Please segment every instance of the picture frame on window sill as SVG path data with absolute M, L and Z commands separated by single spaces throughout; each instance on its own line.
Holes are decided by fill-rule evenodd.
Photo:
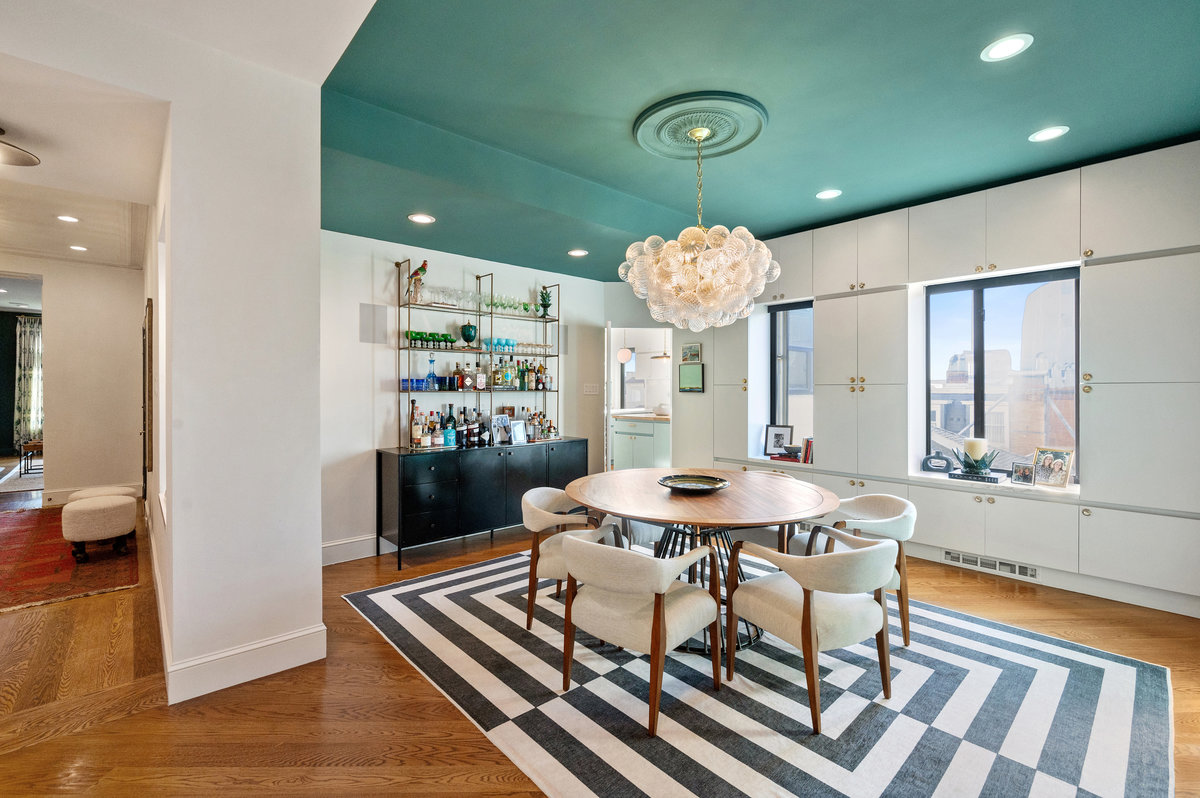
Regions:
M 1046 447 L 1038 447 L 1035 452 L 1034 461 L 1034 485 L 1058 488 L 1066 488 L 1070 483 L 1071 467 L 1074 453 L 1072 449 L 1062 449 Z
M 1010 480 L 1013 484 L 1034 486 L 1034 466 L 1032 462 L 1013 462 L 1011 468 Z
M 793 426 L 789 425 L 766 425 L 764 454 L 768 456 L 772 455 L 785 454 L 784 446 L 791 445 L 793 436 Z

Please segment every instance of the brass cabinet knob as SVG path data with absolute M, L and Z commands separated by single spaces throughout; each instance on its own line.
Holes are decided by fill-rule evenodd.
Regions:
M 852 282 L 852 283 L 849 284 L 849 288 L 850 290 L 854 290 L 856 288 L 856 284 Z
M 742 386 L 741 390 L 744 392 L 748 391 L 746 386 Z
M 974 496 L 974 501 L 978 503 L 982 503 L 982 497 L 980 496 Z
M 858 284 L 858 288 L 861 289 L 865 288 L 865 283 L 863 282 L 859 282 Z
M 857 389 L 860 392 L 862 392 L 866 389 L 860 385 Z
M 854 384 L 857 380 L 857 378 L 852 376 L 852 377 L 849 378 L 850 383 Z
M 1089 249 L 1087 249 L 1083 251 L 1083 256 L 1086 257 L 1092 257 L 1093 255 L 1093 250 Z
M 989 271 L 993 271 L 997 269 L 997 268 L 996 264 L 989 264 L 987 268 Z
M 980 265 L 976 265 L 973 270 L 977 273 L 978 273 L 983 271 L 983 267 Z
M 849 483 L 852 487 L 853 486 L 856 484 L 855 480 L 850 478 Z
M 1082 391 L 1085 393 L 1091 393 L 1092 391 L 1092 386 L 1088 385 L 1086 385 L 1082 387 Z
M 992 504 L 996 503 L 995 502 L 995 497 L 987 497 L 987 503 Z
M 746 471 L 747 471 L 747 467 L 742 465 L 741 470 Z
M 743 384 L 747 384 L 747 378 L 743 378 L 742 381 Z
M 781 293 L 778 295 L 781 300 L 786 298 L 786 294 L 785 293 Z
M 860 480 L 857 484 L 860 487 L 864 487 L 865 485 L 865 483 L 864 482 Z
M 1089 516 L 1089 518 L 1092 514 L 1092 511 L 1088 508 L 1084 508 L 1081 510 L 1081 514 L 1085 516 Z
M 861 376 L 859 378 L 859 382 L 861 383 L 865 383 L 865 377 Z
M 849 388 L 849 392 L 854 393 L 856 389 L 855 388 L 854 386 L 850 386 Z
M 1088 381 L 1092 380 L 1093 376 L 1090 372 L 1086 372 L 1082 374 L 1082 378 L 1085 382 Z

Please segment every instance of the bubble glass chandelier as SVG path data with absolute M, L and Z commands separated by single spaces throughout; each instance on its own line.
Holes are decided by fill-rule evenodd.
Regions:
M 652 317 L 659 322 L 668 322 L 679 328 L 699 332 L 708 327 L 726 326 L 751 314 L 755 306 L 754 298 L 763 293 L 766 284 L 779 278 L 780 267 L 765 244 L 757 240 L 743 225 L 730 230 L 723 226 L 704 227 L 702 217 L 703 143 L 712 133 L 707 127 L 695 127 L 686 133 L 696 144 L 697 182 L 697 225 L 683 230 L 675 240 L 666 241 L 658 234 L 631 244 L 618 271 L 620 278 L 630 284 L 635 296 L 646 301 Z

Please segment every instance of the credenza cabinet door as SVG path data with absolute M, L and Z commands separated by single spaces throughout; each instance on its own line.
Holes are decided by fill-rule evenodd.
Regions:
M 1200 205 L 1200 140 L 1185 144 L 1084 167 L 1081 178 L 1081 247 L 1099 258 L 1200 245 L 1200 225 L 1196 220 Z
M 912 283 L 940 280 L 972 274 L 977 266 L 982 270 L 986 262 L 986 201 L 984 191 L 909 208 L 909 278 Z
M 459 493 L 461 500 L 459 507 L 459 523 L 462 535 L 505 526 L 507 510 L 505 479 L 505 449 L 496 447 L 462 451 L 460 455 L 459 484 Z
M 1081 501 L 1200 513 L 1200 492 L 1197 488 L 1194 459 L 1200 444 L 1200 413 L 1195 412 L 1199 399 L 1197 385 L 1186 383 L 1143 383 L 1139 384 L 1092 384 L 1088 393 L 1079 393 L 1081 438 L 1080 455 Z M 1165 415 L 1161 409 L 1175 410 Z
M 1087 266 L 1080 273 L 1080 373 L 1084 382 L 1200 382 L 1200 313 L 1196 310 L 1200 296 L 1200 252 L 1181 255 Z
M 987 190 L 985 194 L 987 206 L 986 273 L 1078 260 L 1080 256 L 1079 241 L 1080 218 L 1079 199 L 1080 194 L 1079 169 L 1063 172 Z
M 1079 511 L 1080 572 L 1087 575 L 1193 595 L 1200 595 L 1200 520 L 1089 507 L 1085 504 Z
M 781 270 L 776 282 L 766 284 L 765 293 L 757 299 L 761 302 L 792 301 L 806 299 L 813 296 L 813 231 L 806 231 L 771 240 L 766 243 L 774 258 L 780 265 Z
M 942 547 L 968 553 L 982 553 L 985 549 L 985 504 L 982 493 L 973 493 L 916 486 L 909 486 L 908 498 L 917 509 L 917 521 L 914 529 L 913 542 L 935 547 Z
M 1017 498 L 1005 495 L 984 494 L 986 520 L 984 554 L 990 557 L 1046 567 L 1068 572 L 1076 572 L 1078 568 L 1078 507 L 1072 504 L 1062 504 Z

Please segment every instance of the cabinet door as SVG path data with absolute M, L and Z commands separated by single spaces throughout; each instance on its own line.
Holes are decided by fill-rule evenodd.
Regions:
M 765 293 L 758 299 L 765 301 L 787 301 L 803 299 L 813 296 L 813 231 L 806 231 L 765 242 L 776 261 L 780 264 L 781 270 L 780 275 L 774 283 L 767 284 Z
M 824 470 L 858 473 L 858 407 L 856 387 L 847 385 L 815 385 L 814 390 L 814 466 Z
M 861 288 L 867 289 L 906 284 L 908 277 L 908 208 L 858 220 L 858 278 Z
M 671 432 L 669 423 L 660 423 L 654 423 L 654 437 L 652 466 L 665 468 L 671 466 Z
M 848 296 L 831 299 L 821 299 L 814 302 L 814 345 L 813 356 L 814 382 L 819 385 L 849 385 L 858 381 L 858 296 Z
M 869 384 L 903 384 L 907 382 L 908 372 L 908 291 L 901 290 L 858 296 L 857 321 L 858 380 Z M 814 356 L 819 358 L 819 351 Z
M 858 220 L 825 227 L 813 231 L 813 289 L 816 296 L 838 293 L 858 289 Z
M 987 212 L 987 271 L 1004 270 L 1071 261 L 1079 259 L 1079 170 L 1061 173 L 990 189 L 986 192 Z
M 584 439 L 551 443 L 546 445 L 547 459 L 547 484 L 551 487 L 562 489 L 573 480 L 585 476 L 588 471 L 588 442 Z
M 1079 520 L 1079 571 L 1088 575 L 1193 595 L 1200 595 L 1200 579 L 1197 575 L 1200 561 L 1200 520 L 1094 508 L 1082 508 Z
M 1200 241 L 1200 225 L 1195 221 L 1200 204 L 1200 140 L 1082 168 L 1081 184 L 1081 247 L 1092 250 L 1096 258 L 1198 245 Z
M 908 498 L 916 507 L 917 519 L 912 540 L 917 543 L 972 553 L 982 553 L 985 548 L 985 513 L 982 495 L 950 490 L 943 490 L 921 486 L 909 486 Z
M 869 384 L 861 387 L 856 395 L 857 409 L 857 472 L 861 474 L 904 478 L 909 474 L 908 449 L 907 387 L 903 385 L 887 385 Z
M 913 207 L 909 213 L 909 281 L 914 282 L 931 281 L 973 274 L 977 266 L 984 269 L 986 202 L 984 191 L 971 194 Z
M 505 449 L 492 447 L 462 451 L 459 457 L 459 495 L 461 499 L 459 507 L 459 523 L 462 535 L 502 527 L 506 525 Z
M 749 325 L 747 319 L 740 319 L 729 325 L 713 329 L 713 385 L 734 384 L 745 385 L 748 374 L 748 331 Z
M 985 497 L 986 518 L 984 555 L 1047 567 L 1069 572 L 1078 572 L 1078 509 L 1075 505 L 1044 502 L 1010 497 L 989 495 Z
M 633 448 L 633 442 L 636 436 L 625 434 L 614 434 L 612 441 L 612 450 L 613 470 L 632 468 L 634 455 Z
M 747 456 L 750 447 L 749 440 L 747 394 L 741 385 L 715 385 L 714 390 L 714 408 L 712 436 L 714 457 L 720 458 L 743 459 Z M 762 438 L 763 430 L 759 428 L 755 435 L 756 439 Z M 762 449 L 758 448 L 753 454 L 762 454 Z
M 851 498 L 858 495 L 857 481 L 848 477 L 839 477 L 815 472 L 811 477 L 811 482 L 816 485 L 832 492 L 843 500 Z
M 1080 373 L 1092 374 L 1092 382 L 1200 382 L 1200 319 L 1194 306 L 1200 294 L 1200 252 L 1183 255 L 1084 267 L 1080 279 Z
M 633 463 L 635 468 L 648 468 L 654 466 L 654 439 L 652 435 L 637 435 L 632 437 Z
M 1195 483 L 1196 468 L 1193 459 L 1200 444 L 1200 415 L 1196 411 L 1198 385 L 1183 383 L 1147 383 L 1143 384 L 1094 384 L 1090 393 L 1079 393 L 1081 440 L 1080 452 L 1082 501 L 1200 513 L 1200 494 Z
M 506 521 L 510 524 L 520 524 L 522 520 L 521 499 L 525 492 L 535 487 L 545 486 L 547 477 L 546 447 L 537 445 L 507 447 L 504 451 L 505 471 Z

